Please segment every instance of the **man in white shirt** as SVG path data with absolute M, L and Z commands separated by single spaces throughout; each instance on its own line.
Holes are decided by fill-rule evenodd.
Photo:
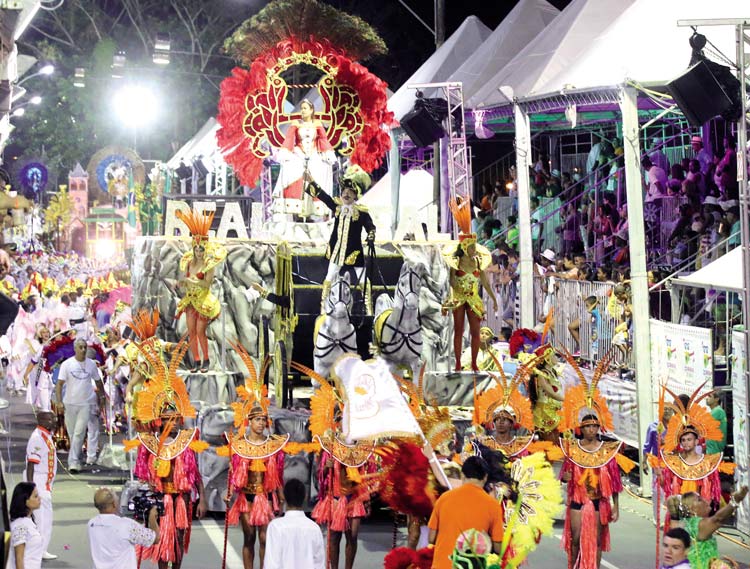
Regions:
M 43 553 L 43 560 L 50 560 L 58 557 L 47 552 L 51 537 L 53 522 L 52 490 L 57 468 L 57 457 L 55 444 L 51 434 L 56 425 L 56 418 L 53 413 L 46 411 L 39 411 L 37 415 L 37 427 L 32 433 L 27 444 L 26 453 L 26 467 L 24 480 L 28 482 L 34 482 L 40 497 L 41 505 L 34 513 L 35 522 L 42 537 Z
M 643 168 L 647 173 L 648 188 L 647 189 L 645 201 L 648 202 L 664 197 L 666 195 L 667 177 L 665 170 L 653 164 L 648 156 L 642 158 L 641 164 Z
M 691 136 L 691 146 L 694 153 L 694 157 L 700 164 L 701 173 L 705 176 L 707 175 L 713 162 L 712 156 L 704 147 L 701 136 Z
M 265 569 L 284 569 L 302 567 L 309 569 L 324 569 L 325 561 L 325 550 L 323 537 L 320 527 L 313 521 L 307 518 L 302 508 L 304 503 L 306 493 L 304 484 L 300 480 L 291 479 L 284 485 L 284 493 L 286 504 L 286 512 L 284 516 L 271 521 L 267 528 L 265 556 L 263 565 Z
M 148 514 L 148 527 L 145 527 L 134 520 L 117 515 L 117 499 L 115 493 L 107 488 L 101 488 L 94 494 L 94 505 L 100 513 L 88 522 L 88 533 L 94 569 L 137 569 L 138 565 L 135 545 L 146 547 L 159 543 L 160 538 L 156 507 L 151 508 Z
M 79 338 L 74 342 L 75 355 L 62 363 L 56 386 L 56 394 L 57 406 L 65 412 L 65 423 L 70 439 L 70 448 L 68 456 L 68 465 L 71 473 L 75 474 L 80 471 L 82 463 L 81 458 L 83 443 L 91 413 L 91 406 L 98 402 L 98 411 L 101 412 L 105 404 L 103 384 L 99 370 L 94 361 L 86 357 L 87 345 L 85 339 Z M 89 457 L 94 456 L 97 449 L 88 449 Z M 66 385 L 64 399 L 61 393 Z

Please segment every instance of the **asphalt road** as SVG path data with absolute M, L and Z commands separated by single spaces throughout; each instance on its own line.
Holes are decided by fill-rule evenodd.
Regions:
M 44 569 L 88 569 L 92 568 L 85 522 L 96 514 L 92 501 L 95 489 L 104 485 L 118 488 L 127 478 L 127 473 L 101 470 L 86 471 L 74 477 L 60 468 L 53 495 L 55 519 L 50 551 L 58 555 L 59 559 L 43 563 Z M 612 526 L 612 551 L 604 555 L 601 566 L 606 569 L 646 569 L 654 566 L 655 552 L 655 528 L 650 518 L 651 504 L 626 493 L 621 496 L 621 519 Z M 11 398 L 11 407 L 0 412 L 0 418 L 10 433 L 0 436 L 0 449 L 4 461 L 6 481 L 9 493 L 20 479 L 26 442 L 33 427 L 33 418 L 29 408 L 20 397 Z M 183 569 L 220 569 L 224 535 L 223 515 L 194 522 L 190 550 L 183 565 Z M 357 569 L 382 569 L 384 556 L 391 547 L 393 536 L 393 524 L 386 519 L 365 522 L 360 533 L 359 553 L 355 565 Z M 565 569 L 566 563 L 559 539 L 562 529 L 561 520 L 555 527 L 553 536 L 543 538 L 537 550 L 530 556 L 527 567 L 531 569 Z M 228 569 L 242 569 L 241 556 L 242 537 L 239 528 L 229 528 L 227 565 Z M 750 548 L 738 545 L 726 538 L 719 537 L 720 552 L 746 564 L 750 559 Z M 724 533 L 732 539 L 739 541 L 743 538 L 729 527 Z M 406 541 L 403 527 L 397 536 L 401 546 Z M 156 566 L 143 562 L 143 569 L 151 569 Z

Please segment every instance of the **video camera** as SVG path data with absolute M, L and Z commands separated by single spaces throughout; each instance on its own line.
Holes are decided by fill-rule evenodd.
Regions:
M 135 519 L 146 523 L 150 510 L 156 506 L 158 515 L 162 516 L 164 512 L 163 494 L 149 489 L 141 489 L 129 499 L 127 506 L 128 513 L 132 514 Z

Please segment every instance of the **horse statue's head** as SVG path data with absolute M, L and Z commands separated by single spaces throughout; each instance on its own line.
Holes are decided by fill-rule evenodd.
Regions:
M 406 310 L 415 310 L 419 308 L 419 299 L 423 276 L 425 269 L 423 265 L 416 265 L 405 261 L 402 265 L 397 285 L 394 304 L 401 304 Z
M 352 303 L 351 283 L 349 274 L 347 273 L 342 276 L 340 275 L 333 282 L 326 300 L 325 307 L 325 311 L 326 315 L 336 318 L 348 318 Z

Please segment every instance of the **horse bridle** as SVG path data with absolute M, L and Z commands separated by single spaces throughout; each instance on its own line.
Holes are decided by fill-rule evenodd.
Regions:
M 340 303 L 345 305 L 348 312 L 351 307 L 352 301 L 350 286 L 344 279 L 339 279 L 333 283 L 331 287 L 331 292 L 337 289 L 337 299 L 335 302 L 331 300 L 331 295 L 330 292 L 326 300 L 326 308 L 327 306 L 326 314 L 330 314 L 332 312 L 336 305 Z M 345 292 L 348 296 L 348 300 L 341 300 Z
M 356 339 L 356 332 L 353 327 L 347 335 L 342 338 L 334 338 L 319 330 L 317 336 L 328 341 L 328 345 L 324 347 L 319 347 L 316 339 L 315 348 L 318 351 L 318 357 L 326 357 L 338 347 L 347 352 L 357 352 Z M 326 302 L 327 309 L 326 314 L 329 315 L 337 304 L 341 303 L 345 305 L 348 313 L 352 300 L 350 287 L 344 279 L 339 279 L 332 284 L 331 291 L 332 293 L 337 286 L 337 300 L 333 303 L 330 292 Z M 342 300 L 345 291 L 350 296 L 348 301 Z M 354 336 L 354 344 L 346 343 Z

